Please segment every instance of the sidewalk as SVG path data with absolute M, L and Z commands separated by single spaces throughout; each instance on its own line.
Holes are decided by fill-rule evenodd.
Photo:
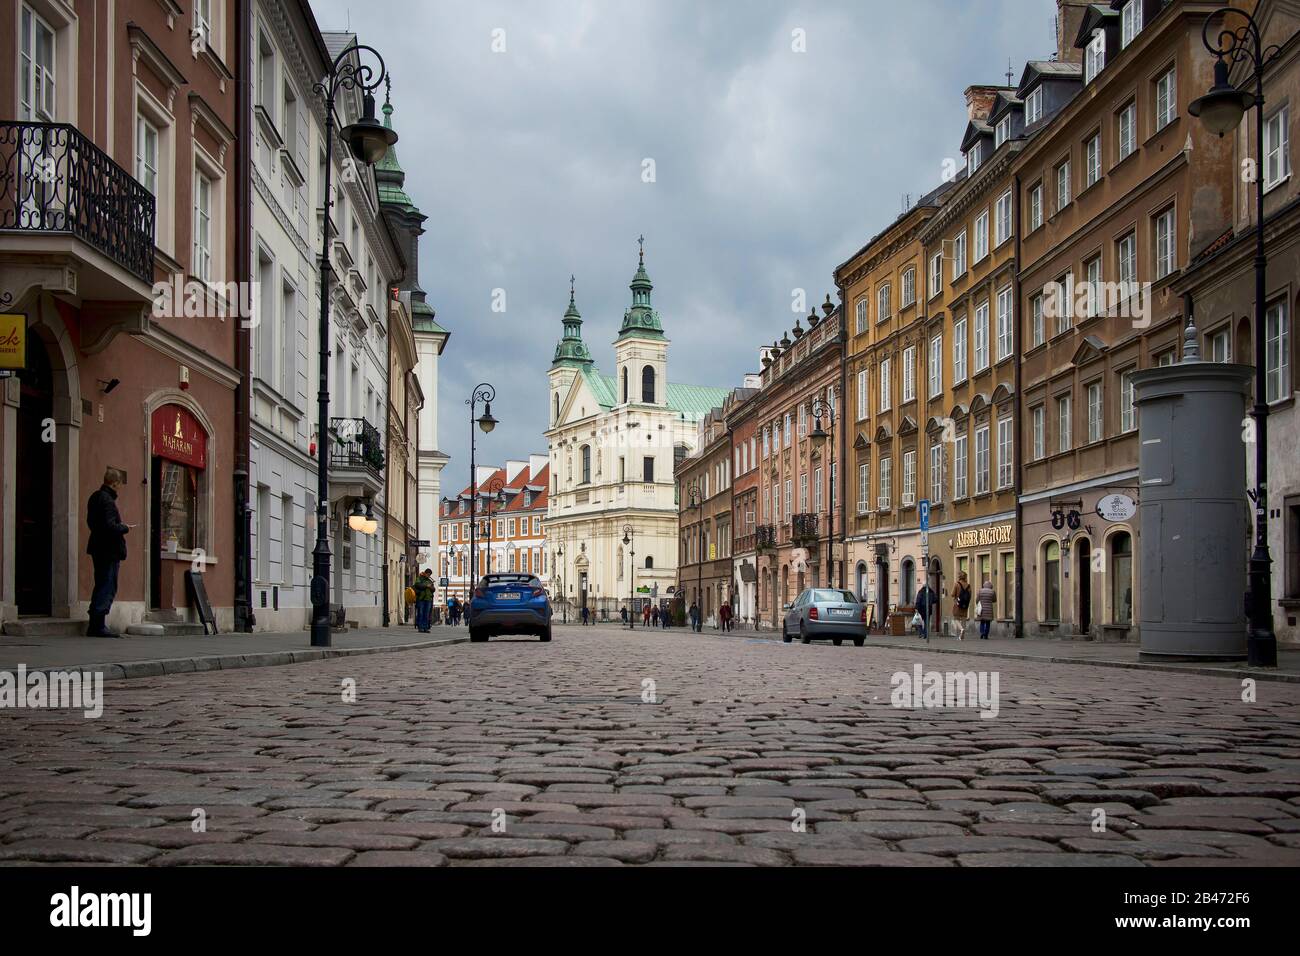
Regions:
M 73 669 L 102 672 L 106 680 L 188 672 L 278 665 L 350 655 L 383 653 L 467 642 L 467 628 L 435 625 L 428 634 L 420 634 L 411 624 L 382 628 L 359 629 L 333 633 L 330 648 L 312 648 L 308 630 L 286 633 L 259 632 L 251 634 L 225 633 L 217 635 L 184 637 L 125 636 L 121 639 L 58 636 L 45 638 L 0 636 L 0 670 L 13 671 L 22 663 L 28 670 Z

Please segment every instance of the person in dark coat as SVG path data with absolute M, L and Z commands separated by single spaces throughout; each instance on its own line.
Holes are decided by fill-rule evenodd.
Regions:
M 931 619 L 934 610 L 937 606 L 938 598 L 936 592 L 927 582 L 919 588 L 914 603 L 915 608 L 922 620 L 921 633 L 928 636 Z
M 89 608 L 88 636 L 118 638 L 122 636 L 109 628 L 106 623 L 117 590 L 119 563 L 127 557 L 125 538 L 131 526 L 123 523 L 116 503 L 119 489 L 125 484 L 126 472 L 109 466 L 105 472 L 102 486 L 90 496 L 87 505 L 87 522 L 90 532 L 87 549 L 94 566 L 94 585 Z

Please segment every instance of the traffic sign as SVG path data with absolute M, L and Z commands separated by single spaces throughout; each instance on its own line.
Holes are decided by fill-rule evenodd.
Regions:
M 928 531 L 930 518 L 930 503 L 929 499 L 921 499 L 918 503 L 918 513 L 920 521 L 920 529 L 923 531 Z

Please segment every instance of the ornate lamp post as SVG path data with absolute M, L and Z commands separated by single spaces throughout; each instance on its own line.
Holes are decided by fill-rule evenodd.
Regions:
M 631 569 L 630 578 L 629 627 L 634 629 L 635 625 L 635 553 L 634 530 L 631 524 L 626 524 L 623 528 L 623 544 L 630 546 L 629 552 Z
M 689 509 L 700 509 L 700 522 L 696 532 L 697 548 L 697 594 L 696 599 L 697 603 L 702 601 L 702 574 L 703 552 L 703 525 L 702 500 L 698 480 L 691 483 L 687 490 L 687 495 L 690 502 Z M 699 609 L 700 618 L 702 623 L 702 605 Z M 689 606 L 685 609 L 689 612 Z
M 556 573 L 558 588 L 562 605 L 563 622 L 567 624 L 567 595 L 564 590 L 564 578 L 562 568 L 562 562 L 564 553 L 563 546 L 561 545 L 554 551 L 553 562 L 553 569 Z
M 1263 170 L 1256 168 L 1254 178 L 1256 214 L 1255 231 L 1255 313 L 1254 320 L 1255 374 L 1254 401 L 1250 413 L 1255 423 L 1255 488 L 1248 492 L 1255 506 L 1255 541 L 1248 567 L 1248 614 L 1247 649 L 1249 665 L 1276 667 L 1277 645 L 1271 610 L 1271 560 L 1267 537 L 1267 421 L 1268 417 L 1266 347 L 1266 268 Z M 1257 165 L 1264 163 L 1263 71 L 1280 54 L 1277 46 L 1264 47 L 1258 23 L 1247 11 L 1225 5 L 1210 15 L 1203 28 L 1203 44 L 1215 57 L 1214 84 L 1206 94 L 1189 104 L 1189 114 L 1198 117 L 1208 131 L 1222 136 L 1238 127 L 1247 109 L 1255 108 Z M 1229 69 L 1244 60 L 1254 71 L 1244 82 L 1255 87 L 1254 92 L 1234 87 L 1228 80 Z M 1210 41 L 1211 25 L 1225 15 L 1236 15 L 1246 22 L 1234 32 L 1220 25 L 1216 41 Z
M 475 423 L 486 434 L 492 431 L 498 422 L 491 414 L 491 403 L 496 397 L 495 387 L 488 383 L 480 383 L 473 391 L 466 403 L 470 408 L 471 439 L 470 454 L 471 488 L 469 561 L 466 578 L 466 598 L 468 602 L 471 590 L 470 581 L 477 575 L 477 541 L 478 507 L 477 479 L 475 459 L 476 445 Z M 476 407 L 481 400 L 484 404 L 484 413 L 476 419 L 475 415 Z
M 504 499 L 502 493 L 504 482 L 500 477 L 493 477 L 486 486 L 487 493 L 487 548 L 486 573 L 492 573 L 492 551 L 493 519 L 492 508 L 493 504 L 500 504 Z
M 810 435 L 811 440 L 831 449 L 828 466 L 828 477 L 834 474 L 834 445 L 835 411 L 831 404 L 818 395 L 812 403 L 812 413 L 814 417 L 814 428 Z M 833 516 L 835 505 L 834 483 L 832 478 L 830 493 L 828 500 L 826 565 L 827 571 L 826 586 L 834 586 L 834 563 L 832 551 L 833 541 Z M 822 417 L 825 417 L 830 425 L 829 434 L 822 427 Z
M 325 128 L 324 195 L 325 211 L 320 261 L 320 285 L 318 427 L 320 435 L 318 469 L 317 535 L 313 556 L 313 575 L 310 587 L 312 610 L 310 633 L 311 646 L 325 647 L 331 644 L 329 587 L 331 550 L 329 543 L 329 490 L 328 477 L 329 443 L 326 439 L 329 417 L 329 357 L 330 353 L 329 280 L 331 269 L 329 257 L 332 156 L 335 133 L 334 120 L 336 96 L 340 90 L 360 89 L 363 94 L 363 111 L 360 119 L 339 131 L 353 158 L 369 165 L 379 162 L 397 139 L 397 133 L 376 121 L 373 91 L 388 78 L 383 58 L 371 47 L 353 42 L 335 58 L 322 82 L 314 85 L 314 92 L 325 99 Z M 378 62 L 378 71 L 360 61 L 363 49 L 373 55 Z

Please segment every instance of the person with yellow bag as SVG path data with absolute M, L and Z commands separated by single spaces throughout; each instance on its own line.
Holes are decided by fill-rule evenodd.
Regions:
M 415 593 L 416 615 L 416 627 L 422 633 L 429 633 L 431 625 L 431 614 L 435 588 L 433 582 L 431 568 L 426 568 L 414 581 L 411 588 Z

